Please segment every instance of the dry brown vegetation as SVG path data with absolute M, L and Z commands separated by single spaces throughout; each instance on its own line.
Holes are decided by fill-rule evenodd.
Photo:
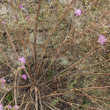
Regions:
M 13 108 L 13 105 L 18 105 L 20 110 L 110 110 L 110 82 L 110 72 L 109 67 L 110 55 L 109 34 L 110 27 L 108 26 L 110 23 L 109 17 L 110 18 L 110 4 L 109 0 L 72 0 L 70 3 L 60 2 L 64 0 L 41 0 L 37 3 L 34 1 L 23 0 L 15 2 L 11 0 L 7 2 L 6 0 L 1 4 L 1 8 L 4 7 L 8 10 L 6 14 L 1 15 L 0 20 L 1 20 L 0 29 L 0 77 L 6 79 L 6 83 L 3 87 L 1 84 L 0 92 L 1 102 L 4 106 L 4 110 L 8 110 L 7 105 L 11 104 Z M 101 34 L 107 37 L 107 42 L 103 46 L 98 43 L 98 35 Z M 17 60 L 21 57 L 25 57 L 26 60 L 25 69 L 22 69 L 19 60 Z M 81 16 L 75 16 L 74 11 L 79 8 L 82 10 Z M 22 74 L 26 74 L 28 78 L 25 80 L 21 78 Z M 24 8 L 20 10 L 19 5 L 22 4 Z M 5 21 L 5 24 L 2 22 Z

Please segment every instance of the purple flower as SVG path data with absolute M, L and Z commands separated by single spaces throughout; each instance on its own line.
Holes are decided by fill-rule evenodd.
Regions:
M 23 69 L 26 67 L 23 65 L 20 67 Z
M 28 16 L 25 18 L 28 20 L 31 18 Z
M 23 8 L 23 7 L 20 3 L 19 8 Z
M 0 110 L 3 110 L 3 106 L 0 102 Z
M 110 28 L 110 25 L 107 26 Z
M 98 38 L 98 43 L 102 45 L 107 41 L 105 36 L 101 35 L 99 35 Z
M 20 57 L 19 60 L 23 65 L 26 61 L 24 57 Z
M 11 105 L 8 105 L 8 109 L 11 109 L 12 108 Z
M 26 75 L 22 75 L 22 79 L 25 79 L 26 81 L 27 77 Z
M 3 24 L 5 24 L 5 21 L 2 21 Z
M 0 81 L 2 85 L 4 85 L 6 81 L 4 78 L 0 78 Z
M 14 107 L 15 110 L 18 110 L 19 108 L 16 104 Z
M 80 16 L 82 12 L 80 9 L 77 9 L 77 11 L 76 9 L 74 13 L 78 16 Z

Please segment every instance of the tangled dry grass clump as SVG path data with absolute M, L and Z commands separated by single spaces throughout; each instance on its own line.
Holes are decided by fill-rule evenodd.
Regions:
M 109 39 L 110 21 L 110 14 L 109 10 L 110 8 L 108 0 L 103 0 L 99 1 L 95 0 L 69 0 L 68 2 L 64 0 L 40 0 L 36 2 L 32 0 L 21 0 L 17 1 L 9 0 L 10 1 L 4 0 L 1 4 L 1 8 L 6 9 L 6 14 L 2 14 L 0 18 L 0 79 L 0 110 L 54 110 L 110 110 L 110 82 L 110 74 L 109 65 L 110 59 L 109 55 L 110 51 Z

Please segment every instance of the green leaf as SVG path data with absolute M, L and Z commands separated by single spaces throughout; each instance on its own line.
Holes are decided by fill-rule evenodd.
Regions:
M 52 77 L 51 70 L 48 70 L 48 75 L 47 73 L 48 77 L 49 82 L 50 81 Z
M 72 108 L 72 110 L 75 110 L 75 108 Z
M 71 89 L 77 82 L 76 78 L 69 86 Z
M 54 99 L 51 103 L 52 106 L 56 105 L 58 103 L 58 99 Z

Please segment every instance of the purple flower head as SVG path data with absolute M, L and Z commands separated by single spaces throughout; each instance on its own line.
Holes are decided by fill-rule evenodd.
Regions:
M 26 67 L 23 65 L 20 67 L 23 69 Z
M 28 20 L 31 18 L 28 16 L 25 18 Z
M 110 28 L 110 25 L 107 26 Z
M 102 45 L 107 41 L 105 36 L 101 35 L 99 35 L 98 38 L 98 43 Z
M 77 9 L 77 11 L 76 9 L 74 13 L 78 16 L 80 16 L 82 12 L 80 9 Z
M 4 78 L 0 78 L 0 81 L 2 85 L 4 85 L 6 81 Z
M 5 24 L 5 21 L 2 21 L 2 24 Z
M 3 110 L 3 106 L 0 102 L 0 110 Z
M 19 108 L 16 104 L 14 107 L 14 110 L 18 110 Z
M 26 75 L 22 75 L 22 79 L 25 79 L 26 81 L 27 77 Z
M 12 108 L 11 105 L 8 105 L 8 109 L 11 109 Z
M 19 8 L 21 8 L 22 10 L 23 7 L 20 3 Z
M 19 60 L 22 64 L 25 64 L 26 61 L 24 57 L 20 57 Z

